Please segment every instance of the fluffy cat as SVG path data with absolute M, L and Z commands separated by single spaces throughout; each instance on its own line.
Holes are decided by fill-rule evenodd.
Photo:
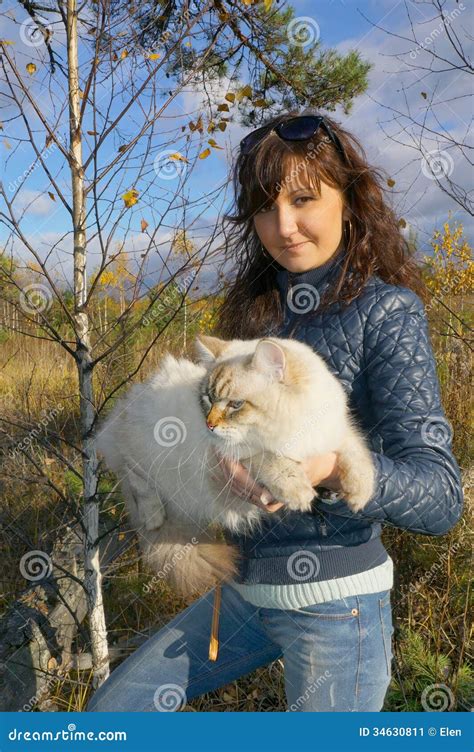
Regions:
M 350 415 L 344 388 L 311 347 L 294 339 L 272 338 L 227 341 L 203 334 L 195 340 L 196 361 L 165 354 L 158 370 L 145 384 L 135 384 L 116 404 L 97 432 L 97 448 L 120 482 L 131 522 L 137 530 L 146 565 L 185 595 L 204 591 L 222 580 L 230 579 L 236 572 L 236 549 L 217 538 L 219 525 L 237 534 L 255 528 L 267 513 L 233 493 L 216 464 L 213 446 L 222 454 L 243 463 L 255 479 L 290 509 L 309 513 L 315 492 L 300 463 L 307 456 L 337 451 L 344 497 L 352 511 L 361 510 L 373 494 L 374 470 L 367 446 Z

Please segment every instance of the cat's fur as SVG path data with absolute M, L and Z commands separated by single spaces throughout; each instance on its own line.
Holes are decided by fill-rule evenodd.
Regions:
M 236 571 L 236 550 L 218 539 L 212 523 L 238 533 L 253 529 L 267 513 L 231 492 L 211 450 L 212 445 L 229 458 L 243 462 L 254 478 L 290 509 L 309 513 L 315 492 L 300 463 L 305 457 L 335 451 L 339 453 L 340 476 L 345 499 L 352 510 L 360 510 L 373 495 L 374 473 L 371 457 L 363 438 L 351 419 L 344 388 L 310 346 L 296 340 L 273 338 L 228 341 L 202 335 L 195 342 L 196 362 L 166 354 L 157 372 L 146 383 L 134 385 L 116 405 L 98 431 L 97 446 L 109 467 L 117 474 L 133 525 L 137 528 L 146 563 L 159 577 L 165 577 L 182 593 L 189 594 L 211 588 L 217 581 L 229 579 Z M 233 411 L 227 403 L 243 401 L 243 406 Z

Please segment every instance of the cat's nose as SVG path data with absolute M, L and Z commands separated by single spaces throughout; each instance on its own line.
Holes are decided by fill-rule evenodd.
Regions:
M 206 421 L 206 424 L 208 428 L 212 431 L 214 430 L 214 425 L 213 425 Z

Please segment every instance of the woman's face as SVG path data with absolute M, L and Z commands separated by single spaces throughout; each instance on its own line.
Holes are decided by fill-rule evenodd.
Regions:
M 343 223 L 348 217 L 348 213 L 344 206 L 342 192 L 321 181 L 321 195 L 317 194 L 316 187 L 311 188 L 305 176 L 298 176 L 286 181 L 276 200 L 254 215 L 254 226 L 261 243 L 271 256 L 289 271 L 302 272 L 321 266 L 338 251 L 343 247 Z

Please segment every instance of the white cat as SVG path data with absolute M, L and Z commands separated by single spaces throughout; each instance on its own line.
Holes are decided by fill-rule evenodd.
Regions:
M 237 533 L 253 530 L 267 513 L 232 492 L 216 464 L 213 446 L 223 455 L 242 462 L 254 478 L 290 509 L 309 513 L 315 492 L 300 463 L 308 456 L 338 451 L 341 483 L 348 506 L 354 511 L 361 510 L 374 493 L 374 469 L 368 448 L 350 416 L 343 387 L 311 347 L 294 339 L 271 338 L 227 341 L 202 334 L 195 342 L 196 362 L 166 354 L 157 372 L 144 384 L 135 384 L 116 404 L 97 432 L 97 448 L 119 480 L 131 520 L 137 530 L 146 564 L 185 595 L 204 590 L 236 574 L 236 550 L 219 539 L 217 525 Z

